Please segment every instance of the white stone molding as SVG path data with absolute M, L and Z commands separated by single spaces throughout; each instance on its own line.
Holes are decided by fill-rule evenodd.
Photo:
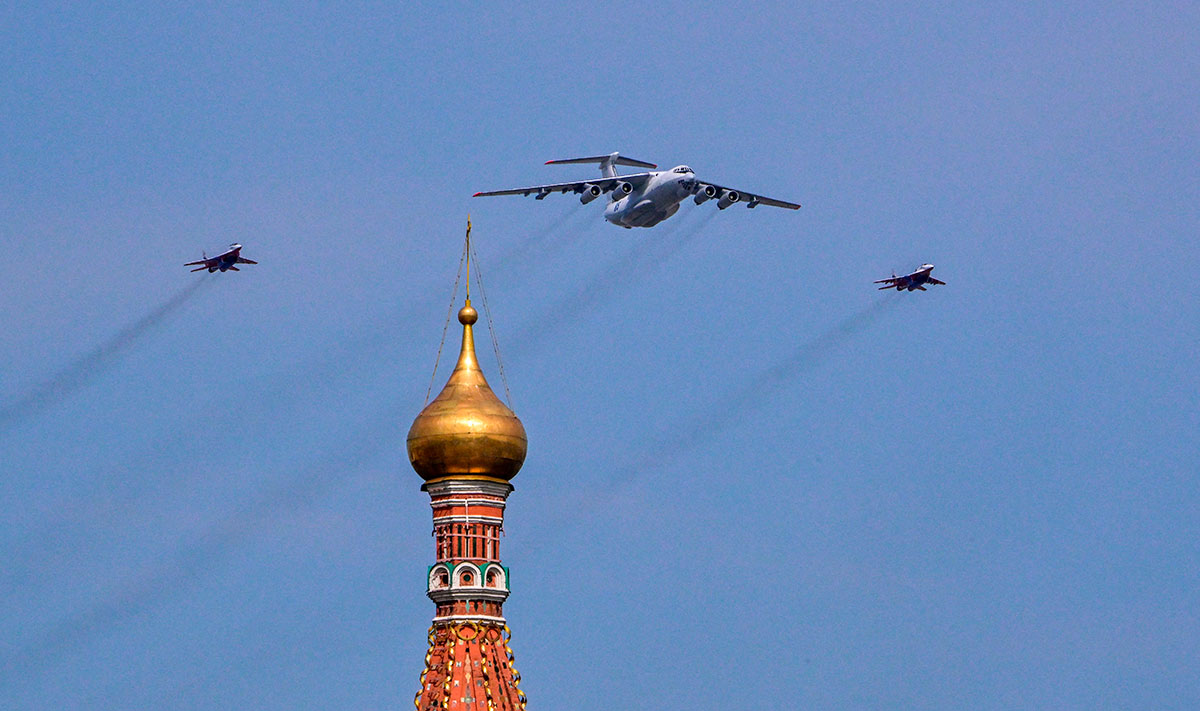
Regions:
M 447 565 L 443 564 L 437 564 L 432 567 L 430 571 L 428 583 L 428 590 L 448 589 L 451 585 L 450 571 Z M 444 575 L 446 582 L 442 583 L 440 579 Z
M 458 479 L 446 479 L 441 481 L 424 483 L 421 488 L 432 496 L 430 497 L 459 494 L 474 494 L 488 496 L 494 496 L 504 500 L 513 490 L 512 485 L 505 482 L 486 480 Z
M 483 573 L 484 577 L 483 584 L 485 588 L 494 589 L 500 589 L 508 592 L 507 579 L 507 575 L 503 566 L 497 563 L 491 563 L 486 565 Z M 494 581 L 489 585 L 488 579 Z
M 427 590 L 427 596 L 436 603 L 441 604 L 457 601 L 487 601 L 503 603 L 510 594 L 507 590 L 479 587 L 481 588 L 455 588 L 431 590 Z
M 451 583 L 451 588 L 477 588 L 483 586 L 483 576 L 478 566 L 470 562 L 461 562 L 454 567 Z M 464 575 L 471 576 L 471 582 L 464 582 Z
M 468 515 L 447 515 L 445 516 L 434 516 L 433 521 L 435 525 L 439 524 L 458 523 L 480 523 L 496 525 L 503 525 L 503 518 L 499 517 Z
M 450 615 L 448 616 L 434 617 L 432 623 L 462 621 L 482 621 L 495 622 L 501 624 L 506 624 L 506 620 L 504 617 L 484 615 Z

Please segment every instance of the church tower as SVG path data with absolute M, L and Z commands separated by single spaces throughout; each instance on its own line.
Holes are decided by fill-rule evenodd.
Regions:
M 457 316 L 463 328 L 461 349 L 455 369 L 440 394 L 423 409 L 412 424 L 407 441 L 410 463 L 424 481 L 422 488 L 431 498 L 436 557 L 427 575 L 427 594 L 437 607 L 428 635 L 429 646 L 415 703 L 418 711 L 519 711 L 526 708 L 526 696 L 519 688 L 520 675 L 514 667 L 509 630 L 501 608 L 509 593 L 509 570 L 501 563 L 500 546 L 506 500 L 513 488 L 510 482 L 526 459 L 527 438 L 521 421 L 491 390 L 477 362 L 472 328 L 479 316 L 468 298 Z

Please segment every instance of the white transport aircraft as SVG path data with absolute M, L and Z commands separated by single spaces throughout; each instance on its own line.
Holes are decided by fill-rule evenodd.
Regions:
M 698 180 L 690 167 L 682 165 L 667 171 L 652 171 L 618 176 L 615 166 L 619 165 L 655 169 L 655 164 L 624 157 L 615 152 L 608 155 L 549 161 L 545 164 L 600 163 L 601 179 L 552 184 L 513 189 L 475 193 L 474 197 L 505 195 L 535 195 L 539 201 L 554 192 L 579 194 L 581 203 L 586 204 L 608 192 L 611 199 L 603 214 L 607 221 L 626 228 L 654 226 L 675 214 L 684 199 L 693 195 L 696 205 L 713 198 L 721 210 L 741 201 L 752 209 L 760 204 L 798 210 L 800 205 L 729 188 Z

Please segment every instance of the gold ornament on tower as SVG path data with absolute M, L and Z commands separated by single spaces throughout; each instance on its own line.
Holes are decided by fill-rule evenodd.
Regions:
M 468 291 L 465 304 L 458 314 L 458 320 L 463 326 L 462 346 L 456 366 L 443 389 L 418 415 L 408 432 L 407 445 L 410 462 L 418 474 L 426 481 L 455 476 L 478 476 L 508 481 L 516 475 L 524 461 L 527 449 L 527 437 L 521 420 L 493 393 L 480 368 L 476 357 L 472 327 L 478 319 L 478 313 L 471 305 L 469 287 L 470 282 L 469 247 L 468 241 L 467 262 Z

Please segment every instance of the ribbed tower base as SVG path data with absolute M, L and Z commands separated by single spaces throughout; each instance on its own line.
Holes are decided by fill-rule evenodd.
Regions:
M 421 689 L 414 700 L 418 711 L 448 710 L 457 711 L 522 711 L 526 705 L 526 696 L 519 688 L 520 675 L 514 667 L 512 650 L 509 645 L 510 633 L 506 624 L 467 622 L 436 623 L 428 630 L 429 650 L 426 656 L 426 666 L 421 675 Z

